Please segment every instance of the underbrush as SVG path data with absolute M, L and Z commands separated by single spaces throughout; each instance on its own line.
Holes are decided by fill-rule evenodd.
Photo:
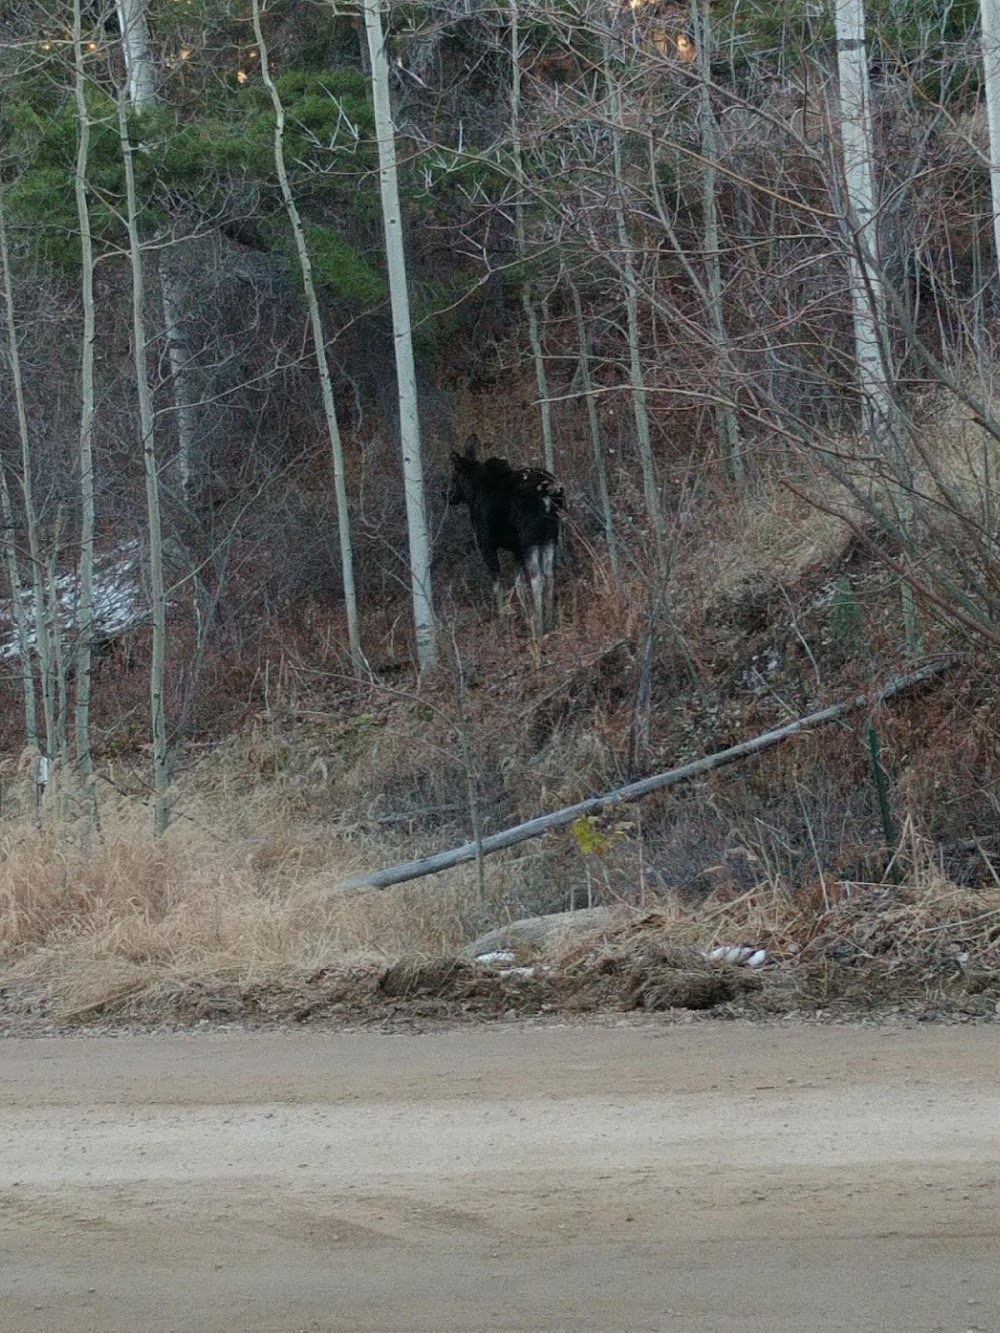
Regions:
M 735 496 L 729 488 L 678 509 L 670 574 L 662 585 L 651 574 L 639 527 L 616 578 L 593 533 L 574 517 L 575 564 L 562 572 L 558 631 L 539 643 L 526 635 L 515 611 L 497 623 L 485 578 L 468 560 L 442 596 L 441 667 L 418 682 L 410 666 L 404 609 L 387 601 L 365 621 L 375 674 L 361 683 L 344 671 L 341 626 L 318 609 L 296 633 L 277 623 L 211 697 L 221 736 L 206 725 L 177 747 L 172 831 L 159 845 L 144 833 L 147 757 L 133 732 L 101 751 L 101 828 L 88 851 L 49 798 L 38 830 L 16 759 L 0 767 L 0 955 L 8 984 L 41 986 L 62 1019 L 157 1013 L 185 1021 L 226 1015 L 254 1019 L 703 1007 L 764 1013 L 840 1005 L 924 1004 L 994 1013 L 1000 929 L 996 779 L 1000 718 L 992 656 L 922 603 L 920 649 L 908 648 L 897 576 L 872 550 L 863 491 L 846 492 L 807 460 L 783 460 Z M 422 857 L 725 748 L 833 703 L 873 691 L 931 659 L 949 664 L 930 684 L 739 764 L 486 861 L 481 882 L 473 866 L 387 891 L 340 897 L 336 886 L 362 871 Z M 616 914 L 599 932 L 521 959 L 532 972 L 503 976 L 460 955 L 481 931 L 513 919 L 599 904 Z M 767 953 L 758 972 L 707 955 L 736 946 Z M 125 673 L 120 688 L 137 692 L 123 716 L 138 717 L 140 680 Z M 801 498 L 803 490 L 846 515 L 846 523 Z
M 141 833 L 118 831 L 89 853 L 70 847 L 53 832 L 23 831 L 0 846 L 0 951 L 8 980 L 44 982 L 60 1016 L 82 1016 L 143 999 L 165 987 L 181 991 L 219 979 L 224 988 L 252 988 L 285 973 L 308 973 L 334 962 L 341 966 L 365 959 L 384 959 L 402 952 L 430 955 L 458 947 L 463 939 L 463 916 L 469 895 L 467 883 L 439 889 L 431 898 L 415 889 L 387 897 L 338 898 L 329 892 L 351 862 L 338 853 L 334 840 L 314 840 L 307 853 L 276 833 L 241 844 L 178 836 L 159 844 Z
M 931 1015 L 958 1012 L 988 1018 L 1000 1011 L 1000 883 L 972 891 L 952 883 L 914 837 L 905 852 L 905 882 L 855 883 L 828 878 L 803 889 L 765 879 L 740 894 L 725 886 L 698 903 L 671 893 L 647 893 L 643 905 L 618 900 L 586 931 L 567 933 L 573 914 L 556 919 L 530 945 L 514 931 L 508 952 L 492 962 L 476 962 L 470 943 L 485 924 L 510 920 L 518 863 L 499 860 L 488 880 L 490 900 L 480 902 L 472 868 L 386 891 L 340 896 L 334 889 L 350 864 L 331 839 L 296 857 L 277 834 L 239 848 L 190 839 L 159 843 L 123 832 L 88 855 L 68 849 L 50 834 L 26 830 L 6 841 L 0 866 L 0 998 L 22 986 L 42 987 L 54 1022 L 135 1021 L 344 1022 L 628 1011 L 711 1009 L 723 1014 L 761 1016 L 820 1010 L 856 1013 L 894 1008 Z M 759 966 L 737 966 L 752 949 Z

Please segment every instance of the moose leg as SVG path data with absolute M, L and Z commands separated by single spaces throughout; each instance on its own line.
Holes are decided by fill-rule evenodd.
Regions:
M 543 632 L 547 633 L 552 631 L 555 627 L 554 602 L 555 589 L 554 584 L 554 573 L 557 547 L 555 542 L 550 542 L 543 547 L 541 553 L 541 562 L 543 581 Z
M 498 618 L 502 620 L 503 614 L 503 598 L 501 572 L 498 550 L 495 546 L 491 546 L 487 543 L 477 541 L 480 552 L 489 572 L 496 611 Z
M 530 548 L 525 561 L 525 572 L 530 583 L 534 614 L 533 622 L 535 632 L 539 637 L 545 633 L 544 604 L 543 587 L 544 581 L 542 551 L 538 546 Z

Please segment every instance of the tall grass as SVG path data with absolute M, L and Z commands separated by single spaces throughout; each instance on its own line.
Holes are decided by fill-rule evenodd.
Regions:
M 58 830 L 17 827 L 0 840 L 0 959 L 12 977 L 47 982 L 59 1011 L 73 1014 L 156 988 L 215 978 L 245 986 L 274 977 L 369 959 L 440 954 L 458 948 L 474 925 L 468 913 L 473 897 L 469 874 L 456 875 L 445 885 L 405 887 L 393 893 L 339 898 L 331 890 L 357 863 L 341 854 L 332 838 L 321 844 L 312 835 L 309 855 L 302 855 L 306 829 L 239 842 L 178 834 L 158 844 L 146 833 L 121 823 L 88 855 L 70 846 Z

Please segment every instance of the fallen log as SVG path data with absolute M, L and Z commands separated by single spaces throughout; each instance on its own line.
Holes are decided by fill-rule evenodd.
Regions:
M 333 893 L 350 893 L 371 889 L 381 889 L 439 872 L 513 846 L 614 806 L 635 800 L 763 751 L 805 732 L 828 724 L 872 704 L 884 702 L 916 686 L 940 676 L 954 661 L 950 658 L 931 663 L 917 671 L 895 679 L 874 695 L 861 695 L 811 714 L 745 742 L 663 773 L 657 774 L 483 838 L 444 852 L 347 880 L 333 889 Z

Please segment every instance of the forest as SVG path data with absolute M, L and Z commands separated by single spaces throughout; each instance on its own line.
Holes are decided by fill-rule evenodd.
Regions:
M 383 994 L 499 1009 L 570 1003 L 669 1008 L 679 959 L 714 1004 L 914 1003 L 993 1013 L 1000 996 L 1000 763 L 997 339 L 1000 334 L 1000 37 L 994 5 L 963 0 L 631 0 L 358 0 L 11 0 L 0 22 L 0 693 L 0 973 L 67 1019 L 158 1004 L 175 1014 L 330 1012 Z M 504 555 L 500 607 L 453 477 L 472 437 L 559 500 L 554 623 L 535 623 L 515 563 Z M 583 908 L 604 933 L 562 948 L 520 991 L 453 960 L 490 926 Z M 466 852 L 433 877 L 376 875 L 460 847 Z

